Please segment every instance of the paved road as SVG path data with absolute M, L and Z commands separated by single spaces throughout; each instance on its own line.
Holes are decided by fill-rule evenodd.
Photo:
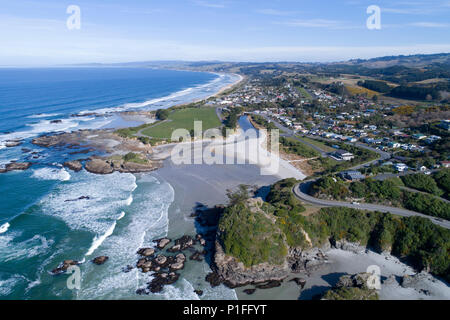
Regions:
M 220 121 L 223 122 L 224 118 L 223 120 L 222 108 L 218 107 L 216 109 L 216 114 Z
M 416 212 L 400 208 L 384 206 L 380 205 L 363 203 L 359 204 L 354 204 L 346 202 L 323 200 L 315 198 L 307 194 L 308 189 L 313 181 L 309 181 L 296 185 L 293 189 L 294 195 L 299 199 L 304 202 L 316 205 L 327 207 L 344 207 L 371 211 L 388 212 L 395 215 L 406 216 L 404 217 L 418 216 L 429 219 L 431 221 L 435 224 L 450 230 L 450 221 L 441 220 Z

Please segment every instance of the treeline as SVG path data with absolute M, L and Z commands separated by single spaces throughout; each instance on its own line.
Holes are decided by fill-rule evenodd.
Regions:
M 360 81 L 359 80 L 358 85 L 367 89 L 382 93 L 389 93 L 392 89 L 392 87 L 387 84 L 387 83 L 383 81 L 370 80 L 366 80 L 364 81 Z
M 394 97 L 398 98 L 414 100 L 441 100 L 440 90 L 446 89 L 441 87 L 441 85 L 436 84 L 423 86 L 415 85 L 409 85 L 405 84 L 394 87 L 389 86 L 385 81 L 371 80 L 367 80 L 363 81 L 359 81 L 358 85 L 365 88 Z
M 442 196 L 444 193 L 439 187 L 433 176 L 422 174 L 416 174 L 412 175 L 408 175 L 401 177 L 404 184 L 408 187 L 413 188 L 417 190 L 429 193 L 438 196 Z
M 439 90 L 433 86 L 426 87 L 422 86 L 412 86 L 402 85 L 397 87 L 396 87 L 390 91 L 389 95 L 397 98 L 417 100 L 439 100 L 441 97 Z
M 376 203 L 392 205 L 401 207 L 427 215 L 450 220 L 450 204 L 430 194 L 416 193 L 400 189 L 403 184 L 399 178 L 394 178 L 381 181 L 370 179 L 362 181 L 347 183 L 337 177 L 328 176 L 317 180 L 312 186 L 312 193 L 317 196 L 330 196 L 336 200 L 343 200 L 362 199 L 369 203 Z

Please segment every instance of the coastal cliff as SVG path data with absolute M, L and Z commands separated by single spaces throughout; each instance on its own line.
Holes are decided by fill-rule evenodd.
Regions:
M 257 198 L 246 198 L 243 192 L 232 195 L 230 205 L 224 209 L 218 223 L 214 246 L 213 269 L 216 275 L 208 277 L 216 283 L 223 283 L 233 288 L 250 284 L 258 284 L 265 283 L 269 286 L 277 286 L 293 273 L 308 273 L 322 266 L 328 261 L 327 252 L 331 247 L 357 253 L 370 250 L 395 256 L 408 263 L 418 271 L 425 271 L 449 281 L 450 260 L 446 252 L 450 248 L 449 231 L 433 224 L 429 220 L 417 217 L 398 217 L 387 213 L 369 212 L 346 208 L 325 208 L 311 215 L 304 215 L 301 204 L 295 201 L 291 196 L 291 188 L 294 182 L 289 179 L 278 182 L 273 186 L 265 201 Z M 429 247 L 431 237 L 439 246 Z M 420 255 L 424 251 L 429 252 L 427 256 Z M 348 289 L 353 292 L 360 289 Z

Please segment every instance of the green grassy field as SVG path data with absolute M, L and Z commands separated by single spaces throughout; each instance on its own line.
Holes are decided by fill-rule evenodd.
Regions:
M 304 98 L 308 100 L 311 100 L 312 98 L 310 94 L 303 88 L 301 87 L 297 87 L 297 89 L 298 89 L 300 93 L 303 97 Z
M 309 143 L 316 146 L 325 152 L 331 152 L 335 151 L 335 149 L 328 146 L 324 143 L 320 141 L 306 137 L 300 136 L 300 138 Z
M 179 129 L 186 129 L 190 131 L 194 129 L 194 121 L 202 121 L 202 127 L 203 131 L 213 128 L 221 127 L 221 123 L 217 116 L 214 108 L 189 108 L 185 109 L 182 109 L 171 112 L 167 121 L 158 124 L 142 131 L 142 134 L 150 137 L 164 139 L 170 139 L 174 130 Z

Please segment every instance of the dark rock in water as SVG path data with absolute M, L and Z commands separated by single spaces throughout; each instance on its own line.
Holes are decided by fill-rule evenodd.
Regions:
M 261 289 L 269 289 L 282 286 L 281 285 L 281 281 L 270 281 L 264 284 L 258 285 L 257 284 L 256 288 Z
M 90 197 L 88 196 L 82 196 L 76 199 L 73 199 L 65 200 L 65 202 L 72 202 L 82 200 L 90 200 Z
M 180 252 L 181 250 L 181 245 L 177 244 L 179 245 L 175 245 L 168 249 L 167 251 L 173 253 Z
M 198 296 L 202 296 L 204 292 L 201 290 L 194 290 L 194 294 L 195 292 Z
M 23 153 L 30 153 L 32 150 L 28 148 L 23 148 L 21 149 Z
M 69 161 L 64 163 L 63 165 L 69 169 L 74 171 L 77 172 L 81 171 L 83 167 L 80 161 L 76 160 L 77 161 Z
M 3 170 L 5 170 L 2 172 L 17 171 L 22 171 L 26 170 L 31 167 L 32 164 L 28 162 L 22 162 L 24 163 L 18 162 L 14 162 L 7 164 Z
M 306 280 L 302 278 L 293 278 L 295 279 L 291 279 L 290 282 L 294 282 L 303 289 L 304 288 L 306 284 Z
M 129 265 L 128 266 L 123 268 L 122 270 L 124 273 L 128 273 L 132 271 L 134 269 L 133 266 Z
M 170 272 L 172 273 L 156 273 L 151 275 L 155 278 L 149 283 L 148 288 L 152 293 L 158 293 L 162 291 L 164 286 L 173 284 L 177 282 L 180 276 L 180 275 L 174 272 Z
M 161 238 L 163 239 L 154 240 L 154 243 L 156 243 L 158 248 L 162 250 L 163 249 L 171 242 L 171 240 L 167 238 Z
M 213 272 L 211 273 L 210 273 L 206 276 L 205 280 L 210 283 L 211 287 L 216 287 L 222 284 L 223 282 L 223 280 L 217 273 Z
M 165 263 L 169 260 L 168 259 L 166 256 L 162 255 L 158 255 L 154 260 L 154 262 L 161 266 L 167 264 Z
M 143 248 L 141 249 L 137 252 L 137 253 L 142 256 L 147 257 L 153 256 L 155 252 L 155 249 L 151 248 Z
M 203 253 L 199 251 L 196 251 L 195 253 L 190 256 L 190 260 L 199 261 L 199 262 L 203 261 Z
M 8 140 L 10 141 L 6 141 L 5 146 L 8 147 L 14 147 L 18 146 L 22 144 L 22 141 L 20 140 Z
M 51 120 L 50 123 L 53 124 L 57 124 L 62 123 L 62 120 Z
M 149 293 L 148 289 L 144 289 L 142 288 L 137 290 L 136 289 L 136 294 L 141 295 L 149 295 L 150 291 Z
M 83 154 L 87 154 L 94 151 L 94 149 L 85 149 L 81 150 L 75 151 L 68 153 L 71 155 Z
M 93 261 L 94 264 L 98 265 L 102 265 L 108 261 L 109 257 L 105 256 L 102 256 L 95 258 Z
M 242 291 L 248 295 L 251 295 L 255 293 L 256 291 L 256 289 L 246 289 Z
M 51 273 L 55 275 L 59 274 L 64 273 L 68 270 L 69 267 L 78 265 L 79 263 L 78 261 L 72 260 L 65 260 L 56 268 L 51 271 Z
M 187 250 L 188 249 L 194 246 L 195 242 L 195 240 L 190 236 L 186 236 L 186 235 L 176 240 L 175 241 L 175 246 L 179 246 L 181 251 Z

